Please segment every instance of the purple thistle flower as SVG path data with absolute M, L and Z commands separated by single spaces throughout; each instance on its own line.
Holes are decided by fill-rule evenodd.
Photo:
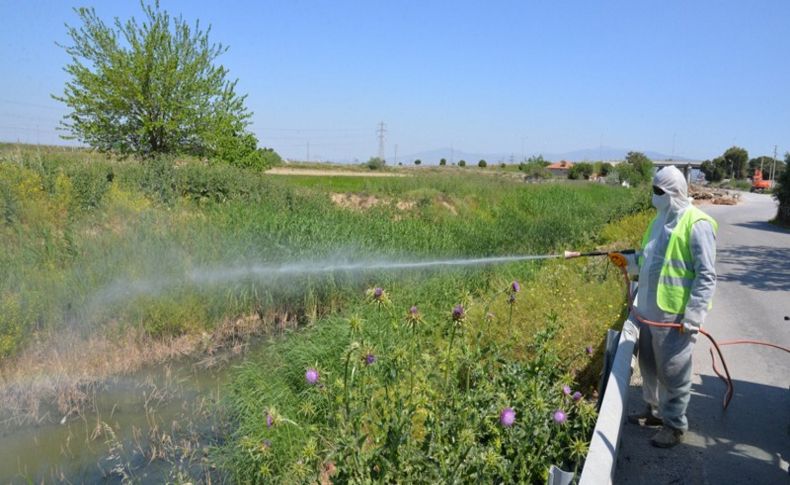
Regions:
M 511 427 L 514 423 L 516 418 L 516 414 L 514 410 L 510 407 L 506 407 L 501 411 L 500 416 L 500 424 L 504 427 Z
M 310 368 L 306 371 L 305 376 L 305 378 L 308 383 L 312 385 L 316 384 L 318 382 L 319 378 L 319 373 L 316 369 L 312 368 Z
M 274 420 L 273 416 L 269 413 L 267 413 L 266 418 L 266 424 L 267 428 L 271 428 L 274 422 Z
M 464 308 L 460 303 L 453 308 L 452 315 L 452 319 L 457 322 L 463 320 L 465 316 Z
M 579 391 L 577 391 L 573 393 L 572 397 L 573 401 L 578 401 L 582 399 L 582 393 Z
M 513 281 L 511 285 L 511 291 L 514 293 L 518 293 L 520 290 L 520 286 L 518 282 L 517 281 Z
M 591 346 L 587 346 L 585 350 L 587 355 L 592 355 L 593 353 L 593 347 Z
M 418 308 L 415 304 L 409 309 L 405 318 L 406 319 L 406 323 L 414 328 L 416 324 L 421 323 L 421 316 Z
M 375 355 L 371 353 L 368 353 L 365 357 L 365 363 L 368 367 L 369 366 L 376 362 L 377 359 Z
M 564 385 L 562 389 L 564 395 L 568 396 L 571 395 L 572 391 L 570 387 L 568 385 Z
M 382 298 L 383 294 L 383 289 L 380 287 L 376 287 L 374 290 L 373 295 L 374 299 L 379 300 Z
M 562 424 L 567 420 L 567 416 L 565 412 L 559 409 L 557 409 L 553 414 L 553 421 L 557 424 Z

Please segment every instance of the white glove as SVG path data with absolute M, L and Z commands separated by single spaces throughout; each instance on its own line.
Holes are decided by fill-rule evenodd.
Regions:
M 690 335 L 696 335 L 699 331 L 699 325 L 686 320 L 682 320 L 680 329 L 681 333 L 687 333 Z
M 639 268 L 638 263 L 639 253 L 635 253 L 631 254 L 623 254 L 627 262 L 626 270 L 628 275 L 630 279 L 634 280 L 638 277 L 639 273 Z

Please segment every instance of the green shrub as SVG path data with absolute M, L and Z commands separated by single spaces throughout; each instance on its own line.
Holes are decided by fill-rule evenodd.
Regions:
M 209 168 L 200 164 L 192 163 L 179 168 L 177 172 L 177 187 L 180 195 L 195 200 L 211 200 L 217 202 L 223 202 L 232 198 L 244 196 L 250 192 L 252 184 L 251 177 L 246 173 L 233 167 L 221 165 Z
M 784 169 L 778 177 L 776 185 L 774 188 L 773 193 L 774 198 L 779 202 L 779 206 L 776 218 L 776 220 L 784 224 L 790 224 L 790 169 Z M 790 160 L 790 156 L 786 156 L 786 160 Z
M 92 163 L 71 166 L 67 170 L 67 174 L 71 181 L 75 201 L 81 209 L 95 209 L 99 206 L 111 183 L 114 178 L 114 174 L 112 168 L 105 164 L 97 164 Z
M 165 156 L 161 156 L 150 160 L 144 163 L 142 167 L 142 171 L 137 182 L 142 190 L 146 195 L 159 202 L 166 204 L 173 203 L 177 194 L 177 180 L 175 164 L 172 158 Z
M 272 148 L 259 148 L 258 150 L 262 159 L 262 167 L 260 168 L 266 169 L 272 167 L 277 166 L 282 164 L 282 159 L 280 155 Z
M 140 314 L 139 318 L 145 332 L 154 337 L 170 337 L 180 335 L 190 330 L 195 330 L 204 328 L 206 320 L 205 313 L 205 300 L 201 299 L 198 293 L 183 295 L 170 294 L 165 298 L 141 298 L 133 303 Z
M 540 179 L 547 179 L 552 177 L 551 173 L 546 167 L 543 163 L 537 162 L 529 162 L 527 163 L 520 163 L 519 166 L 520 171 L 524 172 L 526 178 L 529 179 L 539 180 Z
M 574 164 L 569 170 L 568 173 L 568 179 L 584 179 L 586 180 L 590 178 L 594 171 L 593 165 L 589 163 L 583 162 Z
M 365 165 L 371 170 L 378 170 L 382 169 L 386 166 L 386 162 L 382 159 L 377 157 L 371 157 Z
M 19 300 L 19 295 L 9 292 L 4 293 L 0 293 L 0 358 L 6 357 L 16 350 L 23 341 L 24 336 L 29 334 L 29 322 Z

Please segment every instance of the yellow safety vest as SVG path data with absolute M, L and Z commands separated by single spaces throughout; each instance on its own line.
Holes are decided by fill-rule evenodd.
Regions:
M 719 226 L 714 219 L 694 206 L 689 206 L 679 220 L 670 237 L 659 278 L 657 292 L 657 304 L 660 309 L 666 312 L 676 314 L 683 314 L 689 299 L 693 282 L 696 276 L 690 248 L 690 241 L 692 228 L 695 223 L 701 220 L 709 221 L 716 233 Z M 645 248 L 657 217 L 652 220 L 643 236 L 641 248 Z M 645 259 L 640 255 L 639 260 L 640 268 Z

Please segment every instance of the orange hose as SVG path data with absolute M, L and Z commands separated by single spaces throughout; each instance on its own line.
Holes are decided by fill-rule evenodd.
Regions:
M 734 386 L 725 360 L 720 347 L 726 345 L 733 345 L 748 344 L 761 345 L 775 348 L 790 353 L 790 349 L 773 343 L 748 339 L 740 339 L 725 341 L 719 343 L 714 339 L 712 335 L 700 327 L 699 332 L 711 341 L 713 348 L 709 349 L 712 362 L 712 367 L 717 376 L 723 380 L 727 388 L 724 395 L 723 402 L 723 408 L 726 410 L 734 394 Z M 629 310 L 639 322 L 650 326 L 666 328 L 673 328 L 682 329 L 682 325 L 678 323 L 660 322 L 655 322 L 642 318 L 635 309 L 633 305 L 633 297 L 630 286 L 630 282 L 625 265 L 618 265 L 625 279 Z M 715 348 L 721 361 L 724 372 L 724 375 L 717 369 L 715 356 L 712 349 Z
M 731 340 L 719 342 L 720 346 L 732 345 L 747 344 L 761 345 L 775 348 L 790 353 L 790 348 L 785 347 L 775 344 L 763 341 L 754 340 L 748 339 L 735 339 Z

